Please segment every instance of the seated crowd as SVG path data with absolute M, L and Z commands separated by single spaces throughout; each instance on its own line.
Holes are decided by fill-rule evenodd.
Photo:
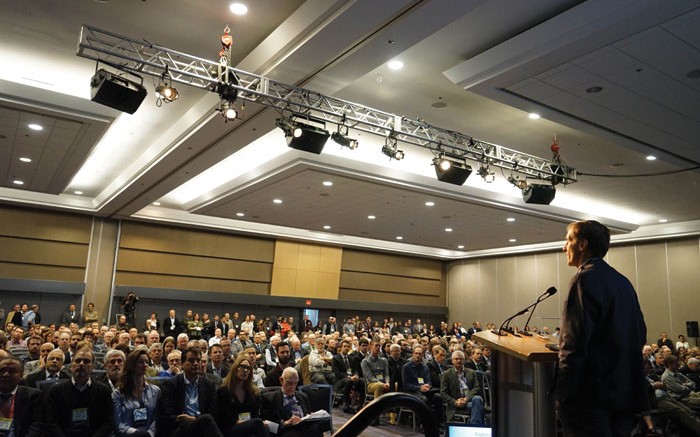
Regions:
M 143 324 L 133 327 L 121 316 L 114 326 L 100 326 L 94 313 L 94 320 L 82 319 L 71 304 L 58 324 L 24 323 L 13 314 L 5 326 L 10 338 L 0 331 L 0 419 L 9 430 L 0 429 L 0 436 L 64 435 L 69 436 L 129 435 L 138 437 L 206 435 L 220 436 L 323 435 L 319 422 L 299 420 L 311 411 L 308 398 L 296 387 L 308 384 L 330 384 L 342 396 L 337 405 L 347 413 L 354 413 L 369 398 L 393 391 L 408 392 L 426 401 L 438 422 L 461 420 L 483 425 L 487 411 L 482 395 L 490 374 L 491 351 L 470 338 L 482 328 L 476 321 L 468 330 L 456 321 L 451 328 L 443 321 L 437 329 L 420 321 L 386 319 L 382 324 L 355 316 L 339 324 L 333 316 L 314 326 L 306 317 L 296 323 L 292 317 L 264 318 L 258 321 L 253 313 L 239 320 L 238 313 L 200 317 L 189 310 L 181 320 L 172 309 L 162 321 L 154 314 Z M 692 407 L 699 402 L 697 348 L 671 348 L 660 341 L 644 348 L 644 357 L 649 366 L 650 393 L 659 407 L 692 432 L 700 426 Z

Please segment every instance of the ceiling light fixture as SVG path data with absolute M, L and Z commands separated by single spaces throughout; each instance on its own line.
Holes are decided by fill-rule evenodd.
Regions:
M 324 225 L 323 228 L 325 230 L 330 230 L 331 228 L 331 226 L 329 225 Z
M 281 204 L 284 202 L 280 199 L 276 198 L 274 200 L 273 198 L 273 203 L 277 204 Z
M 35 123 L 28 124 L 28 128 L 35 131 L 41 131 L 43 130 L 43 126 L 39 124 Z
M 540 115 L 536 113 L 529 113 L 528 117 L 533 120 L 539 119 L 540 117 Z
M 245 215 L 245 213 L 241 212 L 237 212 L 236 215 L 238 217 L 244 217 Z
M 239 2 L 235 2 L 230 4 L 229 8 L 232 13 L 236 15 L 243 15 L 247 14 L 248 10 L 247 6 L 244 4 Z
M 652 155 L 648 155 L 647 157 L 646 155 L 646 160 L 651 161 L 653 161 L 657 159 L 656 156 Z
M 425 204 L 426 206 L 431 207 L 435 205 L 436 204 L 432 201 L 426 201 Z
M 509 217 L 505 220 L 508 222 L 515 222 L 516 220 L 516 219 L 512 217 Z
M 402 61 L 398 60 L 393 60 L 388 63 L 388 67 L 392 70 L 396 71 L 400 70 L 404 67 L 404 63 Z
M 21 157 L 18 159 L 22 162 L 27 163 L 31 163 L 32 161 L 32 159 L 28 157 Z
M 333 186 L 333 182 L 331 181 L 325 181 L 322 183 L 323 185 L 328 187 Z
M 463 245 L 458 245 L 457 248 L 460 249 L 464 249 L 465 246 Z
M 441 154 L 433 159 L 433 164 L 435 168 L 436 176 L 439 181 L 448 183 L 460 186 L 463 185 L 471 173 L 472 169 L 463 158 L 453 156 L 449 156 L 445 154 Z
M 366 217 L 370 220 L 372 220 L 376 219 L 376 216 L 375 215 L 369 215 Z
M 342 147 L 346 147 L 351 150 L 355 150 L 358 146 L 358 141 L 355 139 L 349 138 L 348 134 L 349 130 L 348 126 L 343 124 L 338 124 L 338 130 L 331 135 L 331 139 Z
M 77 190 L 75 190 L 74 193 L 76 195 L 83 195 L 83 191 Z
M 157 206 L 161 206 L 161 202 L 155 201 L 151 203 L 153 204 L 151 205 Z
M 24 182 L 22 180 L 17 179 L 13 180 L 13 182 L 15 185 L 24 185 Z
M 386 137 L 384 146 L 382 148 L 382 153 L 390 158 L 390 159 L 401 160 L 405 157 L 403 150 L 398 150 L 398 144 L 397 139 L 393 135 L 393 133 Z

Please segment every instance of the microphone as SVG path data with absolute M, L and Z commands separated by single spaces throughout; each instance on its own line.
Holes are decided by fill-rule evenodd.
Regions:
M 537 305 L 542 301 L 546 299 L 555 294 L 556 294 L 557 290 L 554 286 L 548 288 L 546 292 L 540 296 L 537 300 L 532 306 L 532 310 L 525 324 L 525 327 L 528 327 Z M 532 334 L 528 332 L 522 332 L 523 335 L 528 336 L 532 336 Z
M 539 296 L 535 303 L 530 305 L 504 321 L 498 331 L 492 330 L 491 332 L 495 334 L 500 336 L 507 335 L 507 332 L 509 332 L 509 323 L 515 318 L 526 313 L 531 309 L 535 308 L 538 304 L 540 302 L 555 294 L 558 290 L 553 286 L 549 288 L 543 294 Z M 530 335 L 532 334 L 526 333 L 522 333 L 525 335 Z M 514 335 L 519 336 L 515 332 Z M 529 323 L 530 318 L 528 318 Z

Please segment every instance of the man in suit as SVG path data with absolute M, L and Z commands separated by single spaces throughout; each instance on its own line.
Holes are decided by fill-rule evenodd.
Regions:
M 449 366 L 445 360 L 446 356 L 446 351 L 440 344 L 433 346 L 432 350 L 432 354 L 433 358 L 427 362 L 427 367 L 429 368 L 431 377 L 431 383 L 434 388 L 440 389 L 441 385 L 441 375 Z
M 39 349 L 39 358 L 36 360 L 29 361 L 24 364 L 24 377 L 36 371 L 45 368 L 46 358 L 51 351 L 54 350 L 54 344 L 46 342 L 42 344 Z
M 75 304 L 70 304 L 66 311 L 63 312 L 60 322 L 60 324 L 67 326 L 71 323 L 81 323 L 80 312 L 76 308 Z
M 321 437 L 323 434 L 317 421 L 309 421 L 301 422 L 301 418 L 305 416 L 311 412 L 308 399 L 304 393 L 296 391 L 299 378 L 297 371 L 291 367 L 286 367 L 280 378 L 281 389 L 266 393 L 263 397 L 262 418 L 278 425 L 277 436 L 282 437 Z
M 334 391 L 342 390 L 344 404 L 343 411 L 347 413 L 354 413 L 350 397 L 351 389 L 359 393 L 363 390 L 363 381 L 357 373 L 353 373 L 348 353 L 350 349 L 350 342 L 347 340 L 342 340 L 340 347 L 340 352 L 332 358 L 332 367 L 335 377 Z
M 486 371 L 485 367 L 482 361 L 482 352 L 480 348 L 473 348 L 470 358 L 464 365 L 468 368 L 477 371 L 484 372 Z
M 175 338 L 181 331 L 181 324 L 180 320 L 176 318 L 176 313 L 174 309 L 169 309 L 169 316 L 165 318 L 162 323 L 163 332 L 166 337 L 171 336 Z
M 649 410 L 649 401 L 646 394 L 641 350 L 646 340 L 646 327 L 635 290 L 628 280 L 604 261 L 610 242 L 610 231 L 604 226 L 594 220 L 571 223 L 567 228 L 566 242 L 563 249 L 566 253 L 568 265 L 578 269 L 571 281 L 562 317 L 556 399 L 565 436 L 629 436 L 634 422 L 634 413 Z
M 97 374 L 93 379 L 108 386 L 113 392 L 116 388 L 116 385 L 124 367 L 126 357 L 123 351 L 115 349 L 109 349 L 103 358 L 103 365 L 105 372 Z
M 111 390 L 104 385 L 90 379 L 94 361 L 94 355 L 90 349 L 82 349 L 77 351 L 71 364 L 72 379 L 59 382 L 50 388 L 45 399 L 46 435 L 72 437 L 109 437 L 114 429 L 113 408 Z
M 182 373 L 169 380 L 164 381 L 162 388 L 161 405 L 159 416 L 159 434 L 170 437 L 171 436 L 183 437 L 190 436 L 206 436 L 223 437 L 211 415 L 217 410 L 217 401 L 216 388 L 212 382 L 206 378 L 200 376 L 201 359 L 202 353 L 198 347 L 190 347 L 184 352 L 182 360 Z
M 216 375 L 221 378 L 225 378 L 228 373 L 229 369 L 229 364 L 224 358 L 224 352 L 222 346 L 219 344 L 215 344 L 210 347 L 208 354 L 209 358 L 206 368 L 206 373 Z
M 19 385 L 22 378 L 22 363 L 14 357 L 0 359 L 0 423 L 7 424 L 15 437 L 38 437 L 43 435 L 43 415 L 40 391 L 33 388 Z M 8 431 L 0 427 L 0 435 Z
M 453 352 L 452 360 L 454 367 L 447 370 L 442 374 L 440 392 L 442 400 L 446 406 L 446 417 L 448 422 L 453 420 L 455 414 L 459 411 L 470 410 L 470 416 L 469 423 L 478 424 L 484 424 L 484 412 L 483 399 L 479 394 L 481 389 L 475 371 L 464 366 L 465 356 L 461 350 L 457 350 Z
M 37 384 L 41 381 L 50 380 L 55 380 L 70 379 L 70 374 L 66 371 L 62 369 L 64 362 L 64 353 L 59 349 L 54 349 L 47 355 L 46 359 L 45 368 L 41 368 L 25 377 L 26 384 L 30 387 L 37 388 Z

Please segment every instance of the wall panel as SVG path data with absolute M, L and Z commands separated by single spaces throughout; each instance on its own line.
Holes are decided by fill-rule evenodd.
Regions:
M 115 285 L 152 287 L 254 294 L 268 294 L 271 278 L 274 245 L 273 241 L 199 230 L 186 229 L 131 222 L 122 222 L 115 278 Z
M 72 282 L 84 282 L 92 221 L 91 217 L 41 210 L 0 206 L 0 277 L 9 278 L 52 280 Z

